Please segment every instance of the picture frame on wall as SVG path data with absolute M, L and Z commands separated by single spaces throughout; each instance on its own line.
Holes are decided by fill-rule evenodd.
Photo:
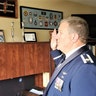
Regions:
M 27 42 L 37 42 L 36 32 L 24 32 L 24 41 Z
M 17 12 L 18 14 L 18 5 L 17 7 L 18 3 L 17 5 L 18 1 L 19 0 L 0 0 L 0 16 L 3 17 L 13 18 L 17 18 L 18 16 Z
M 63 19 L 63 12 L 61 11 L 53 10 L 45 9 L 30 7 L 24 6 L 20 6 L 20 26 L 21 28 L 24 27 L 24 29 L 43 29 L 47 30 L 45 29 L 49 30 L 53 30 L 54 28 L 57 29 L 61 20 Z M 22 26 L 22 24 L 23 22 L 24 26 Z
M 0 30 L 0 42 L 5 42 L 4 31 L 5 30 Z

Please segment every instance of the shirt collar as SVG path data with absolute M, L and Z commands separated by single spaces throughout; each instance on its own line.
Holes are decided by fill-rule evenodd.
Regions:
M 85 44 L 83 45 L 78 47 L 74 49 L 66 54 L 66 58 L 64 59 L 66 59 L 72 54 L 82 47 L 86 45 Z

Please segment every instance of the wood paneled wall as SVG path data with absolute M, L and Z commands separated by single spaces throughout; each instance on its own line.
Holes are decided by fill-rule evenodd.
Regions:
M 42 80 L 42 74 L 45 72 L 51 72 L 51 68 L 52 69 L 50 65 L 51 61 L 50 56 L 50 46 L 49 42 L 26 42 L 22 43 L 0 43 L 0 80 L 3 80 L 13 78 L 24 76 L 32 75 L 36 74 L 36 85 L 40 86 L 41 88 L 43 83 Z M 37 81 L 39 80 L 40 82 Z

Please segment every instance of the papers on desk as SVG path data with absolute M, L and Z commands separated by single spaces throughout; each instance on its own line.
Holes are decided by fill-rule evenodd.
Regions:
M 34 93 L 38 95 L 43 95 L 43 91 L 40 91 L 36 89 L 32 89 L 28 92 L 30 92 Z

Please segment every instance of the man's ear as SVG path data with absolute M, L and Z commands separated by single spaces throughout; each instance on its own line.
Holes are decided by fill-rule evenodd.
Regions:
M 75 42 L 79 39 L 79 37 L 77 33 L 73 33 L 72 36 L 72 41 Z

